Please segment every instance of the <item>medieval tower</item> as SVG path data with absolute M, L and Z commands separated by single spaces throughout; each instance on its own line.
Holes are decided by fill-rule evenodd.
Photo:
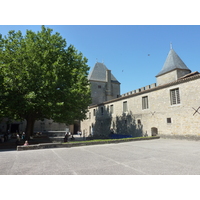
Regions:
M 191 73 L 191 71 L 185 64 L 172 48 L 171 48 L 169 52 L 165 62 L 161 71 L 157 74 L 156 79 L 157 77 L 157 86 L 169 83 L 175 81 L 176 81 L 180 78 L 186 75 L 187 74 Z
M 98 104 L 106 101 L 114 99 L 120 96 L 120 84 L 116 78 L 115 78 L 111 72 L 111 70 L 108 70 L 106 66 L 102 63 L 97 62 L 94 67 L 90 73 L 88 77 L 88 79 L 91 85 L 91 89 L 92 105 Z

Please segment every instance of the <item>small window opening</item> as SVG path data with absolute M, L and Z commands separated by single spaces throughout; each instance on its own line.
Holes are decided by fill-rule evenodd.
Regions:
M 101 107 L 101 115 L 105 114 L 104 113 L 104 109 L 105 108 Z
M 167 123 L 171 123 L 171 118 L 167 118 Z

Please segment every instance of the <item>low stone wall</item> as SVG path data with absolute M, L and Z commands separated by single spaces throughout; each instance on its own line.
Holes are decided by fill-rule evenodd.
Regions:
M 178 135 L 172 134 L 174 135 L 168 135 L 160 134 L 160 137 L 166 139 L 172 139 L 187 140 L 192 140 L 195 141 L 193 140 L 198 141 L 200 140 L 200 136 L 194 135 Z
M 82 142 L 78 142 L 60 143 L 45 143 L 33 145 L 23 146 L 17 146 L 17 151 L 28 150 L 44 149 L 49 148 L 67 148 L 79 146 L 93 145 L 98 144 L 105 144 L 114 143 L 127 142 L 134 141 L 145 140 L 158 139 L 161 137 L 157 136 L 155 136 L 153 137 L 136 138 L 132 138 L 128 140 L 119 139 L 115 140 L 102 141 L 98 141 Z

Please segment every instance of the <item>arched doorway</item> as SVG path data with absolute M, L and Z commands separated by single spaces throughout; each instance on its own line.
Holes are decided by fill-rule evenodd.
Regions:
M 158 129 L 156 127 L 152 127 L 151 130 L 151 135 L 154 136 L 158 135 Z

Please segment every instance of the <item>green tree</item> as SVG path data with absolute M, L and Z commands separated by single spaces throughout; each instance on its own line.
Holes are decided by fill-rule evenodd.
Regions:
M 52 119 L 56 122 L 71 124 L 75 120 L 83 120 L 87 111 L 87 107 L 91 101 L 90 89 L 87 77 L 89 68 L 87 64 L 87 59 L 71 45 L 67 47 L 66 40 L 61 37 L 59 33 L 52 34 L 53 30 L 42 26 L 40 31 L 36 33 L 28 29 L 24 37 L 21 32 L 9 31 L 8 35 L 3 37 L 0 34 L 0 108 L 1 116 L 5 117 L 9 117 L 13 119 L 24 119 L 27 121 L 26 132 L 26 137 L 29 138 L 33 131 L 34 122 L 45 118 Z

